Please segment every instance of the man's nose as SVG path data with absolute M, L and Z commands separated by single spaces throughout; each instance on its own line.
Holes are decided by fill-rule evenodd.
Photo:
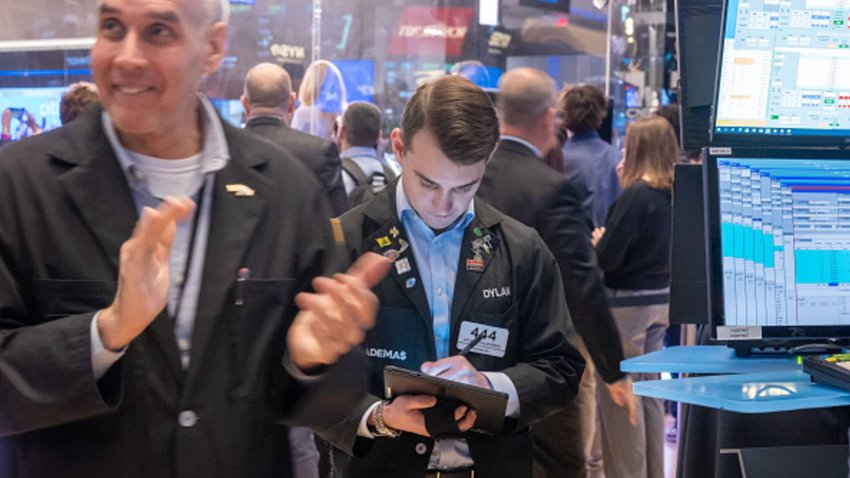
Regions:
M 142 67 L 147 61 L 142 40 L 136 32 L 130 30 L 119 43 L 117 46 L 118 50 L 117 54 L 114 60 L 115 64 L 123 69 L 130 70 L 136 69 Z
M 435 210 L 438 214 L 446 214 L 451 211 L 452 207 L 453 200 L 450 193 L 443 194 L 439 194 L 433 201 L 433 206 Z

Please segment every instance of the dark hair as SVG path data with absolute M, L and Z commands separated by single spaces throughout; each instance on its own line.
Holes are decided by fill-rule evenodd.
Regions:
M 70 85 L 67 91 L 62 95 L 60 103 L 60 119 L 63 125 L 72 121 L 90 104 L 99 102 L 99 96 L 95 85 L 87 82 L 80 82 Z
M 362 101 L 358 101 L 350 104 L 347 108 L 343 116 L 342 122 L 345 129 L 345 138 L 347 142 L 353 146 L 375 147 L 378 141 L 381 132 L 382 116 L 378 107 L 373 104 Z
M 677 144 L 681 145 L 680 116 L 680 108 L 678 104 L 670 104 L 668 105 L 662 106 L 657 109 L 654 114 L 663 118 L 668 121 L 672 127 L 677 140 Z
M 497 115 L 488 94 L 465 78 L 458 76 L 447 76 L 420 86 L 405 106 L 401 123 L 402 139 L 406 149 L 412 149 L 412 139 L 420 130 L 427 130 L 432 133 L 440 149 L 452 162 L 462 165 L 469 165 L 488 160 L 492 154 L 500 136 Z
M 563 126 L 574 133 L 582 133 L 599 129 L 607 113 L 607 100 L 601 90 L 591 85 L 580 85 L 567 89 L 562 96 L 559 107 L 564 113 Z

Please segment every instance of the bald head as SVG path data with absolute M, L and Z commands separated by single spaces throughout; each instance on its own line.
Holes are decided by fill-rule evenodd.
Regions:
M 247 103 L 253 108 L 281 108 L 286 111 L 289 107 L 292 89 L 290 77 L 286 70 L 277 65 L 269 63 L 262 63 L 252 68 L 246 75 L 244 89 L 244 97 Z
M 497 107 L 501 115 L 501 119 L 504 124 L 519 127 L 526 127 L 537 123 L 540 119 L 556 102 L 556 95 L 555 82 L 543 71 L 531 68 L 517 68 L 507 72 L 500 78 L 497 99 Z
M 211 23 L 222 22 L 226 24 L 229 20 L 229 1 L 225 0 L 204 0 L 204 5 L 207 11 L 207 15 Z

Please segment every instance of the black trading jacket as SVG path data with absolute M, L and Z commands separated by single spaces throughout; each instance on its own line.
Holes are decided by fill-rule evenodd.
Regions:
M 501 371 L 511 379 L 519 394 L 520 414 L 517 420 L 507 420 L 502 436 L 492 437 L 470 432 L 466 435 L 478 477 L 531 477 L 532 453 L 529 425 L 556 411 L 575 396 L 584 365 L 583 359 L 573 345 L 574 332 L 565 304 L 559 271 L 552 255 L 535 232 L 476 199 L 475 218 L 465 230 L 451 309 L 450 355 L 458 354 L 458 334 L 464 321 L 507 329 L 509 333 L 504 357 L 495 357 L 472 352 L 467 357 L 479 371 Z M 381 303 L 376 325 L 367 335 L 364 345 L 371 361 L 370 394 L 356 411 L 361 417 L 371 403 L 383 396 L 383 367 L 390 364 L 418 371 L 421 362 L 436 359 L 431 315 L 412 250 L 408 246 L 397 260 L 407 258 L 412 270 L 401 274 L 395 266 L 376 290 Z M 401 241 L 410 242 L 395 210 L 396 181 L 367 203 L 344 215 L 341 221 L 352 258 L 366 251 L 383 252 L 403 249 Z M 358 439 L 358 447 L 369 452 L 351 462 L 350 475 L 360 477 L 422 477 L 427 466 L 434 440 L 407 433 L 396 439 Z M 467 261 L 474 260 L 472 242 L 478 237 L 490 235 L 492 252 L 483 255 L 484 271 L 467 270 Z M 384 238 L 389 238 L 393 244 L 387 245 Z
M 287 431 L 276 422 L 286 416 L 322 430 L 336 445 L 346 449 L 353 443 L 358 421 L 346 422 L 346 410 L 359 399 L 358 387 L 366 377 L 344 368 L 349 359 L 328 371 L 327 379 L 308 384 L 294 380 L 281 366 L 287 328 L 295 313 L 294 296 L 318 274 L 329 272 L 335 247 L 322 193 L 312 175 L 295 159 L 270 144 L 225 124 L 224 129 L 232 160 L 215 175 L 208 244 L 193 336 L 192 360 L 188 370 L 182 370 L 172 322 L 164 313 L 130 344 L 124 357 L 99 381 L 94 381 L 90 352 L 90 324 L 95 312 L 109 305 L 115 293 L 120 246 L 132 233 L 137 214 L 128 185 L 101 126 L 100 108 L 95 108 L 63 128 L 6 147 L 0 154 L 0 478 L 62 478 L 276 478 L 289 476 Z M 235 304 L 236 278 L 239 268 L 251 268 L 251 278 L 243 283 L 243 306 Z M 235 196 L 226 186 L 236 184 L 253 193 Z

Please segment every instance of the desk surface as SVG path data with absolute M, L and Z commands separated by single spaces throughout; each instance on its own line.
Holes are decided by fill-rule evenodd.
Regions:
M 850 405 L 850 392 L 834 387 L 812 383 L 808 375 L 798 370 L 698 377 L 672 380 L 663 380 L 636 382 L 633 391 L 638 395 L 677 401 L 717 409 L 743 413 L 764 413 Z
M 801 370 L 802 366 L 798 364 L 796 356 L 772 356 L 767 358 L 757 357 L 737 358 L 734 354 L 734 350 L 725 346 L 678 346 L 670 347 L 621 362 L 621 370 L 625 372 L 638 373 L 659 373 L 664 372 L 679 373 L 720 374 L 763 372 L 785 370 Z

